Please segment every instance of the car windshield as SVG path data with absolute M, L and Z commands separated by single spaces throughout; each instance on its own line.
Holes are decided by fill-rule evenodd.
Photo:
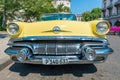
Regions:
M 42 21 L 55 20 L 76 20 L 76 16 L 73 14 L 45 14 L 41 16 L 40 19 Z

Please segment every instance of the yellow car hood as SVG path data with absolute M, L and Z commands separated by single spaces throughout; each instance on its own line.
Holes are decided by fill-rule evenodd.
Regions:
M 21 22 L 17 22 L 15 23 L 19 25 L 21 29 L 21 33 L 18 35 L 13 37 L 21 37 L 36 36 L 85 36 L 96 37 L 99 35 L 95 35 L 93 32 L 90 22 L 86 22 L 74 21 L 58 20 L 53 20 L 55 21 L 44 21 L 29 23 Z M 54 30 L 57 26 L 60 30 L 57 32 L 54 31 Z

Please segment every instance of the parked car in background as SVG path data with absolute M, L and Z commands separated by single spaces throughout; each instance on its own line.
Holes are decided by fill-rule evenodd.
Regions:
M 96 20 L 88 22 L 81 22 L 76 20 L 76 16 L 73 14 L 56 13 L 54 14 L 45 14 L 40 17 L 40 21 L 36 22 L 27 23 L 25 22 L 13 22 L 7 25 L 7 32 L 9 33 L 11 38 L 8 43 L 9 47 L 4 52 L 11 56 L 11 59 L 16 62 L 23 63 L 39 64 L 48 65 L 55 65 L 74 64 L 90 64 L 103 62 L 107 59 L 108 55 L 112 53 L 113 51 L 108 45 L 110 44 L 109 43 L 106 37 L 106 35 L 109 31 L 110 29 L 110 25 L 107 21 L 103 20 Z

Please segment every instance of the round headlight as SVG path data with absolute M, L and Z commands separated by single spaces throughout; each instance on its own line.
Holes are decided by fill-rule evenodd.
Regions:
M 28 56 L 29 52 L 29 50 L 25 48 L 23 48 L 23 50 L 22 48 L 16 56 L 19 61 L 22 62 L 26 60 Z
M 7 30 L 9 34 L 14 35 L 18 34 L 19 30 L 19 26 L 17 24 L 13 23 L 12 23 L 8 25 Z
M 108 23 L 104 22 L 99 22 L 96 27 L 96 31 L 99 35 L 103 35 L 108 33 L 109 31 L 109 27 Z
M 84 50 L 85 55 L 87 59 L 87 60 L 92 61 L 96 59 L 96 54 L 94 49 L 93 51 L 93 49 L 89 47 L 85 47 Z

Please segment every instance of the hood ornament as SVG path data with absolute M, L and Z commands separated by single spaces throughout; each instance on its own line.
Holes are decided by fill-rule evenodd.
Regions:
M 54 34 L 55 33 L 59 33 L 61 31 L 60 28 L 61 27 L 55 26 L 53 29 Z
M 70 32 L 72 31 L 61 30 L 59 26 L 54 26 L 52 30 L 43 31 L 42 33 L 53 32 L 56 34 L 58 34 L 60 32 Z

